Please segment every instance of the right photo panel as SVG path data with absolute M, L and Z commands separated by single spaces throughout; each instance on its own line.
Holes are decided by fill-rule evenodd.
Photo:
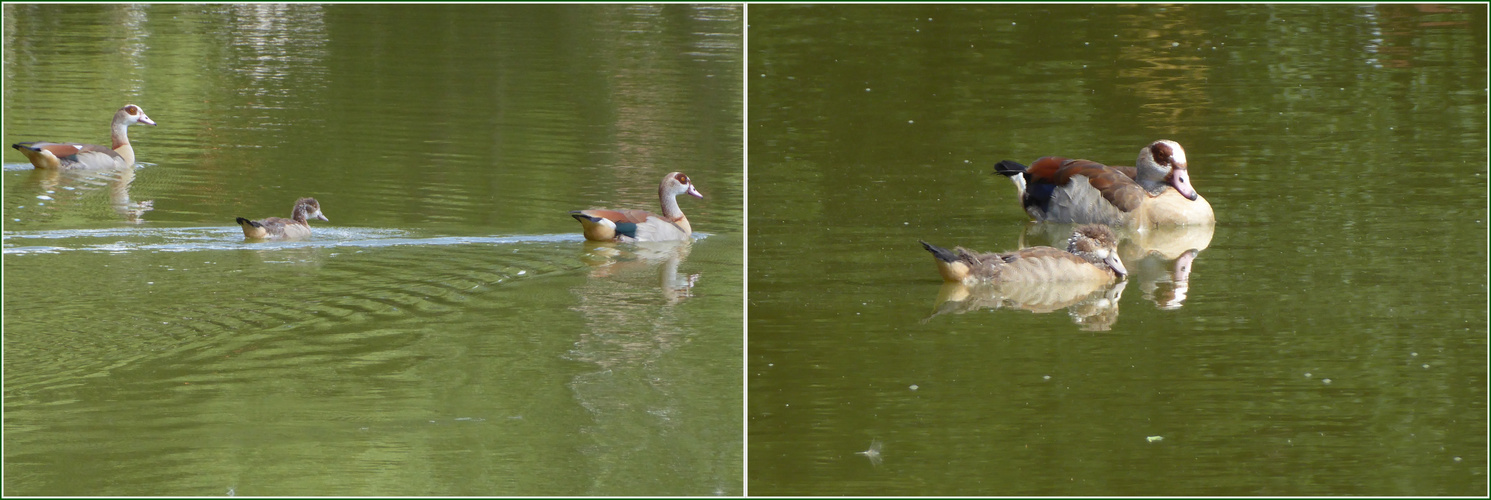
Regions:
M 1477 496 L 1487 494 L 1487 8 L 1486 4 L 928 5 L 747 5 L 748 208 L 747 491 L 751 496 L 1258 496 Z

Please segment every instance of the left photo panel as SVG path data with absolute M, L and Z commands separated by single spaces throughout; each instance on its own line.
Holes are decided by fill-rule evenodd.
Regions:
M 350 4 L 7 4 L 3 5 L 3 412 L 3 493 L 10 496 L 742 496 L 744 317 L 743 6 L 738 4 L 404 5 Z

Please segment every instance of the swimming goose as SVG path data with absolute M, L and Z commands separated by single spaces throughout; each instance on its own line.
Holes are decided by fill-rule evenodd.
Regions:
M 1044 157 L 1027 166 L 1008 160 L 1000 161 L 995 167 L 996 173 L 1010 177 L 1015 184 L 1023 207 L 1032 219 L 1043 222 L 1090 223 L 1143 228 L 1164 225 L 1212 224 L 1216 221 L 1211 206 L 1190 184 L 1185 153 L 1178 143 L 1168 140 L 1159 140 L 1142 149 L 1135 167 L 1112 167 L 1092 161 L 1059 157 Z
M 1031 247 L 1004 253 L 975 253 L 961 247 L 949 250 L 921 241 L 922 245 L 935 256 L 939 272 L 945 281 L 972 284 L 984 282 L 1019 282 L 1088 281 L 1109 282 L 1128 275 L 1117 253 L 1118 239 L 1108 227 L 1099 225 L 1085 225 L 1077 228 L 1070 240 L 1066 250 L 1043 246 Z
M 292 239 L 308 237 L 312 232 L 306 220 L 317 219 L 329 222 L 329 219 L 322 214 L 317 200 L 308 197 L 297 200 L 292 211 L 292 217 L 288 219 L 276 217 L 271 217 L 255 221 L 240 217 L 235 220 L 241 225 L 246 238 L 255 239 Z
M 692 184 L 688 176 L 679 172 L 671 172 L 664 177 L 659 187 L 659 197 L 662 210 L 661 215 L 641 210 L 614 210 L 598 209 L 570 211 L 571 215 L 582 224 L 584 236 L 587 240 L 625 242 L 691 240 L 691 225 L 677 204 L 676 195 L 686 194 L 699 198 L 704 197 Z
M 141 124 L 155 126 L 155 122 L 148 117 L 138 105 L 128 104 L 117 111 L 113 118 L 111 127 L 112 149 L 97 145 L 77 143 L 29 142 L 18 143 L 11 146 L 26 156 L 35 167 L 39 169 L 95 168 L 105 168 L 128 167 L 134 164 L 135 156 L 127 136 L 127 130 L 130 125 Z

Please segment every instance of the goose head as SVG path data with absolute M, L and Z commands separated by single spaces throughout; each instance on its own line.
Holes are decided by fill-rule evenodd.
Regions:
M 1168 140 L 1158 140 L 1141 150 L 1137 163 L 1137 181 L 1147 189 L 1151 189 L 1166 185 L 1174 188 L 1184 197 L 1193 201 L 1197 199 L 1198 194 L 1190 182 L 1187 167 L 1187 162 L 1184 150 L 1178 143 Z
M 328 218 L 322 214 L 318 202 L 313 198 L 308 197 L 297 200 L 292 213 L 292 220 L 301 221 L 305 221 L 311 219 L 316 219 L 329 222 Z
M 1118 240 L 1115 234 L 1106 226 L 1093 224 L 1078 226 L 1068 243 L 1068 251 L 1096 265 L 1109 267 L 1120 279 L 1128 275 L 1127 271 L 1120 259 L 1117 251 Z

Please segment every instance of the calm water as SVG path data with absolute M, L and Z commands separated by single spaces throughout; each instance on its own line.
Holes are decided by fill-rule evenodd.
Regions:
M 129 130 L 140 164 L 129 171 L 38 173 L 9 147 L 4 154 L 4 493 L 11 495 L 737 495 L 743 492 L 741 326 L 743 322 L 742 7 L 725 5 L 6 5 L 4 9 L 4 144 L 30 140 L 108 141 L 108 117 L 126 102 L 140 105 L 160 125 Z M 657 209 L 656 185 L 666 172 L 687 172 L 707 198 L 680 200 L 701 238 L 689 246 L 586 245 L 567 210 L 596 207 Z M 312 240 L 287 243 L 245 243 L 233 217 L 286 216 L 299 196 L 316 196 L 331 222 L 315 222 Z
M 1485 6 L 1141 5 L 750 5 L 749 10 L 749 490 L 750 494 L 999 495 L 1483 495 L 1487 493 L 1487 20 Z M 1060 307 L 1026 307 L 979 290 L 945 290 L 919 239 L 992 251 L 1051 242 L 1050 230 L 1028 227 L 1009 180 L 991 175 L 994 162 L 1062 155 L 1131 165 L 1141 147 L 1161 137 L 1187 147 L 1193 182 L 1219 214 L 1214 234 L 1163 234 L 1163 241 L 1127 243 L 1125 258 L 1134 275 L 1121 290 L 1096 290 Z

